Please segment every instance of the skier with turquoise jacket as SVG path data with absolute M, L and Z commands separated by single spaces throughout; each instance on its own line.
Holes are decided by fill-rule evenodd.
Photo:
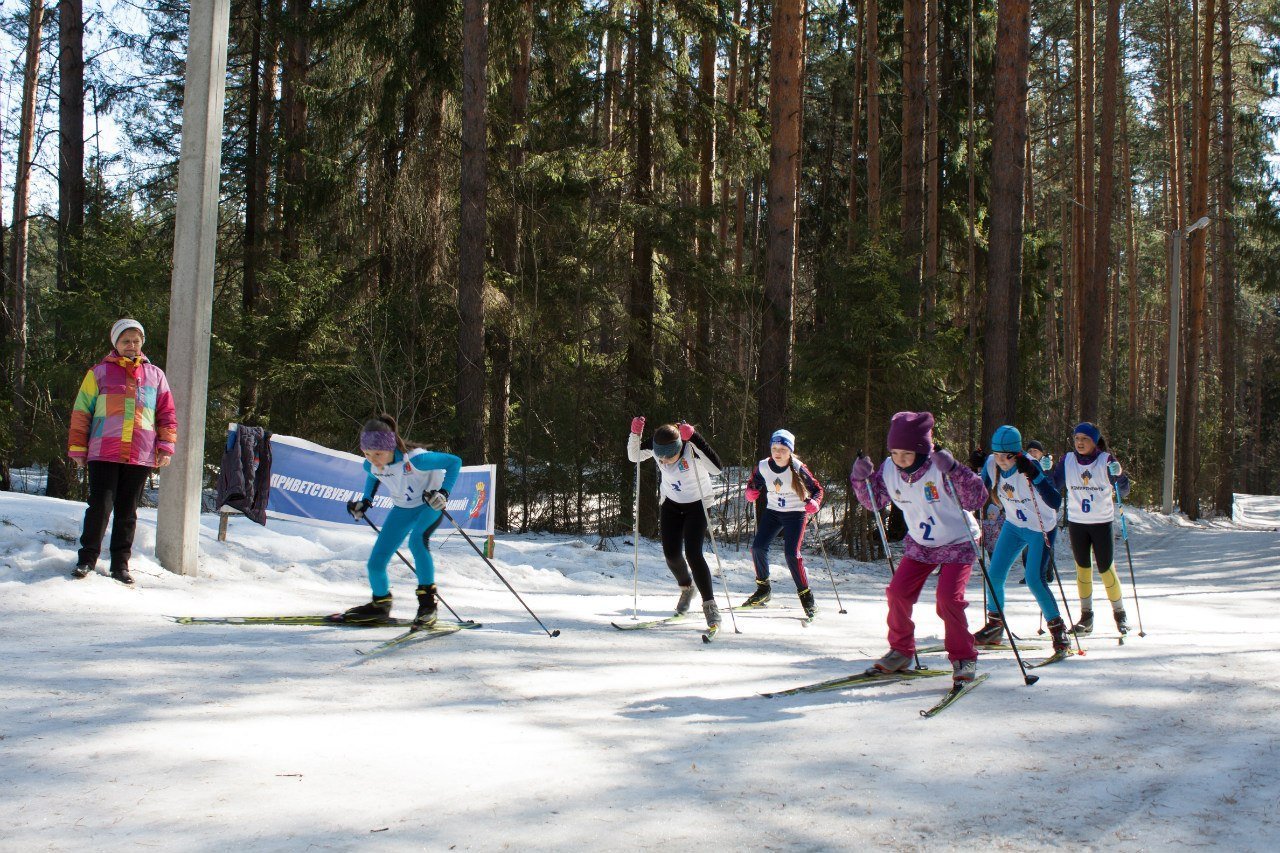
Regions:
M 357 520 L 361 520 L 372 506 L 375 493 L 380 487 L 384 488 L 393 505 L 383 524 L 367 562 L 367 571 L 372 593 L 371 602 L 347 610 L 342 617 L 343 622 L 374 623 L 388 621 L 393 604 L 388 575 L 389 560 L 407 537 L 418 581 L 417 589 L 418 606 L 414 628 L 428 628 L 437 621 L 435 566 L 429 546 L 429 537 L 440 524 L 451 491 L 461 470 L 462 460 L 454 455 L 410 446 L 399 436 L 395 420 L 389 415 L 383 414 L 363 425 L 359 443 L 365 456 L 366 482 L 362 498 L 348 502 L 347 511 Z
M 1054 651 L 1066 651 L 1069 646 L 1067 629 L 1048 583 L 1051 550 L 1056 534 L 1057 511 L 1061 504 L 1061 495 L 1041 465 L 1025 453 L 1020 432 L 1014 426 L 1004 425 L 995 430 L 991 443 L 992 452 L 980 470 L 984 484 L 997 495 L 1004 508 L 1005 522 L 996 541 L 987 572 L 993 594 L 988 611 L 986 625 L 974 635 L 976 645 L 998 644 L 1006 627 L 1000 615 L 1004 607 L 1006 581 L 1012 565 L 1022 552 L 1026 551 L 1026 582 L 1044 616 L 1052 636 Z

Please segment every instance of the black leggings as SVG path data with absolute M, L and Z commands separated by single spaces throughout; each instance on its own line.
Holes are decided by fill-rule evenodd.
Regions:
M 78 563 L 94 565 L 99 557 L 103 538 L 108 521 L 114 514 L 110 550 L 112 571 L 127 569 L 130 558 L 136 525 L 136 509 L 148 476 L 153 469 L 147 466 L 101 461 L 87 462 L 89 486 L 88 507 L 85 513 Z
M 1110 570 L 1114 561 L 1112 522 L 1106 522 L 1086 524 L 1073 522 L 1067 523 L 1071 547 L 1076 564 L 1081 567 L 1089 567 L 1091 549 L 1097 569 L 1101 573 Z
M 702 501 L 680 504 L 665 498 L 660 507 L 660 531 L 664 556 L 670 570 L 680 586 L 688 586 L 692 581 L 697 587 L 703 601 L 714 600 L 714 589 L 709 566 L 703 555 L 702 548 L 707 529 L 705 510 Z M 689 576 L 692 567 L 692 580 Z

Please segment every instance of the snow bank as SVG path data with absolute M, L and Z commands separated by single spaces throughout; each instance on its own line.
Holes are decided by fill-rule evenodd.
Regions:
M 140 513 L 132 590 L 101 575 L 70 581 L 83 504 L 0 493 L 0 790 L 0 849 L 417 849 L 628 850 L 677 846 L 728 849 L 1217 849 L 1271 851 L 1280 843 L 1277 758 L 1280 536 L 1221 523 L 1185 526 L 1129 509 L 1145 638 L 1087 640 L 1088 655 L 1042 670 L 1040 683 L 1027 688 L 1009 655 L 983 656 L 988 682 L 935 720 L 918 718 L 946 686 L 933 681 L 769 700 L 757 693 L 854 672 L 884 650 L 884 566 L 834 560 L 834 577 L 849 615 L 838 615 L 821 556 L 807 557 L 821 612 L 806 628 L 775 550 L 775 604 L 764 612 L 739 613 L 714 645 L 701 644 L 696 619 L 649 631 L 619 632 L 608 625 L 632 617 L 631 546 L 596 552 L 592 541 L 562 536 L 499 537 L 495 563 L 560 639 L 548 638 L 459 536 L 434 538 L 441 590 L 454 608 L 486 626 L 362 663 L 353 653 L 391 635 L 387 629 L 176 625 L 164 616 L 329 612 L 367 600 L 363 566 L 372 533 L 232 520 L 230 542 L 214 542 L 216 516 L 204 519 L 200 577 L 171 576 L 154 562 L 154 510 Z M 655 542 L 642 542 L 638 584 L 640 618 L 664 615 L 676 594 Z M 1010 619 L 1021 636 L 1035 637 L 1037 613 L 1016 572 L 1010 583 Z M 746 551 L 721 551 L 735 601 L 753 586 Z M 916 614 L 921 645 L 940 640 L 930 584 Z M 412 612 L 412 582 L 403 566 L 392 568 L 399 615 Z M 1072 565 L 1064 543 L 1057 564 Z

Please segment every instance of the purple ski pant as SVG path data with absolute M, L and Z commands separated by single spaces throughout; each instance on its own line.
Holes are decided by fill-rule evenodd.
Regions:
M 977 655 L 972 635 L 969 631 L 966 616 L 965 588 L 974 564 L 949 562 L 940 565 L 936 596 L 936 612 L 945 624 L 945 647 L 950 661 L 976 659 Z M 911 617 L 913 608 L 920 595 L 925 582 L 937 565 L 924 563 L 904 555 L 886 591 L 888 602 L 888 637 L 890 648 L 911 656 L 915 650 L 915 625 Z

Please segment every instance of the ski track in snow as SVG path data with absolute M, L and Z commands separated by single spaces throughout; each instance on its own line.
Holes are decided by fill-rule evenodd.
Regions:
M 726 621 L 715 644 L 700 643 L 701 615 L 648 631 L 621 632 L 608 625 L 632 619 L 632 547 L 620 539 L 598 552 L 594 537 L 500 536 L 495 563 L 559 639 L 548 638 L 459 536 L 433 538 L 438 582 L 448 603 L 485 626 L 362 662 L 355 656 L 395 632 L 325 627 L 176 625 L 163 616 L 329 613 L 368 600 L 364 563 L 373 534 L 273 521 L 267 530 L 236 517 L 227 543 L 215 542 L 217 516 L 203 515 L 200 577 L 171 576 L 154 562 L 154 510 L 140 512 L 131 590 L 99 575 L 70 580 L 84 505 L 0 492 L 0 850 L 400 850 L 405 849 L 644 850 L 675 845 L 754 850 L 1276 850 L 1280 845 L 1279 659 L 1280 535 L 1218 522 L 1194 525 L 1129 509 L 1146 638 L 1140 638 L 1122 542 L 1116 554 L 1135 634 L 1122 646 L 1101 637 L 1086 639 L 1087 655 L 1040 670 L 1040 683 L 1027 688 L 1009 653 L 981 658 L 989 681 L 932 721 L 918 718 L 946 689 L 946 678 L 766 700 L 756 694 L 860 671 L 884 650 L 884 565 L 833 560 L 846 615 L 839 615 L 820 553 L 806 560 L 821 612 L 806 628 L 777 548 L 773 606 Z M 656 542 L 641 542 L 640 619 L 666 616 L 677 595 Z M 1016 631 L 1033 637 L 1038 611 L 1014 569 L 1008 607 Z M 752 589 L 749 553 L 720 544 L 735 604 Z M 929 583 L 916 612 L 920 645 L 941 641 Z M 414 583 L 403 564 L 392 562 L 397 615 L 412 615 Z M 1073 612 L 1077 611 L 1069 548 L 1057 550 Z M 980 619 L 981 580 L 970 584 L 970 622 Z M 1097 580 L 1099 633 L 1113 632 Z

